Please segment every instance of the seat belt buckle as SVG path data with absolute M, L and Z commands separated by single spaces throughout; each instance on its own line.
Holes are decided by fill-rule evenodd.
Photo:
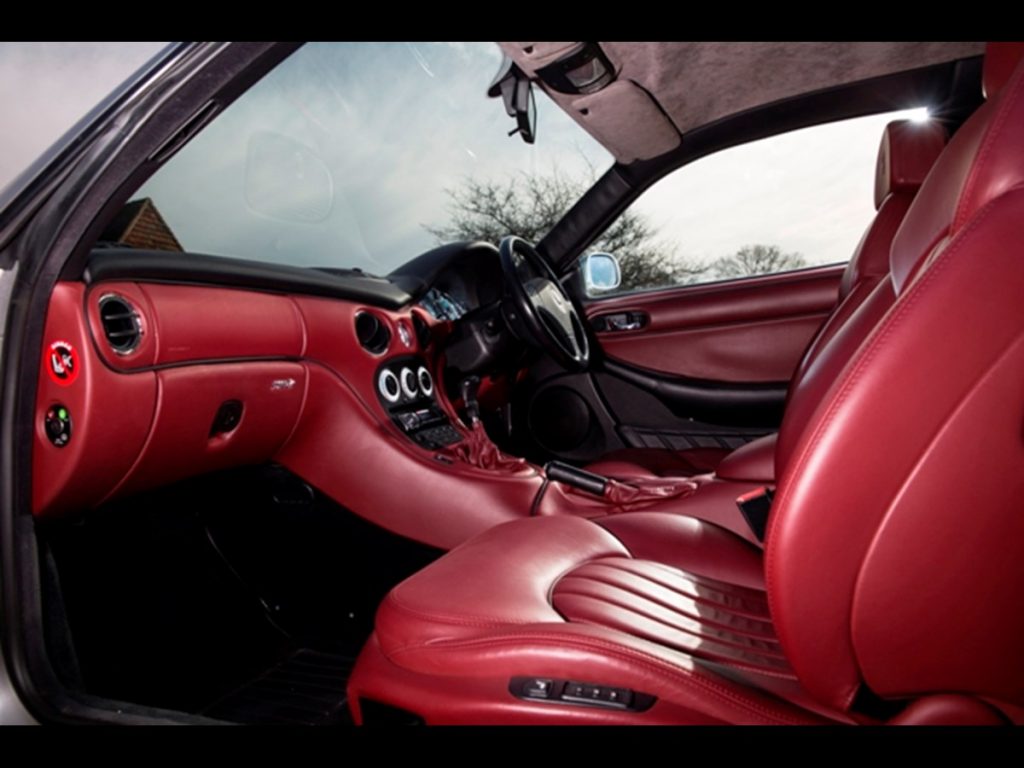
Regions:
M 736 499 L 736 503 L 745 520 L 759 542 L 763 542 L 773 498 L 775 493 L 774 489 L 766 487 L 760 487 L 744 494 Z

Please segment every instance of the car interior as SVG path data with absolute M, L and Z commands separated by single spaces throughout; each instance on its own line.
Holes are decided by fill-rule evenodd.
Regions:
M 107 193 L 85 235 L 55 254 L 29 342 L 4 351 L 23 360 L 15 505 L 9 531 L 19 554 L 16 621 L 4 621 L 14 678 L 47 720 L 339 725 L 345 724 L 1024 725 L 1022 435 L 1024 420 L 1024 266 L 1019 247 L 1024 213 L 1024 43 L 727 44 L 499 43 L 505 67 L 492 88 L 501 125 L 534 139 L 523 96 L 532 87 L 612 156 L 611 163 L 535 242 L 510 229 L 498 239 L 457 239 L 402 256 L 388 273 L 278 263 L 187 249 L 159 196 L 162 170 L 188 158 L 168 151 Z M 873 169 L 873 216 L 845 261 L 637 290 L 618 289 L 625 264 L 590 247 L 634 201 L 673 171 L 757 140 L 846 119 L 924 106 L 930 119 L 884 122 Z M 200 142 L 224 124 L 203 112 L 181 143 Z M 315 200 L 286 213 L 298 222 L 317 218 Z

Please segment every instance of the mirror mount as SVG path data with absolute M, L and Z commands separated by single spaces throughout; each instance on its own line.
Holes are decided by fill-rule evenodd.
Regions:
M 516 127 L 507 135 L 512 136 L 518 133 L 526 143 L 533 144 L 536 136 L 536 111 L 535 98 L 531 81 L 515 64 L 508 56 L 504 56 L 499 71 L 488 88 L 487 95 L 492 98 L 501 96 L 507 114 L 516 120 Z

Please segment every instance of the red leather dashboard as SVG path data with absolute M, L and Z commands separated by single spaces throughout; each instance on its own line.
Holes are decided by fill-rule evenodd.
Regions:
M 32 512 L 41 518 L 85 512 L 109 500 L 158 487 L 194 475 L 235 466 L 277 462 L 357 514 L 396 533 L 441 548 L 450 548 L 497 524 L 529 515 L 543 478 L 535 467 L 525 463 L 502 469 L 481 469 L 419 446 L 398 428 L 378 396 L 376 379 L 383 364 L 417 356 L 440 382 L 438 344 L 451 327 L 416 308 L 394 312 L 348 300 L 153 282 L 104 281 L 91 285 L 62 281 L 53 293 L 46 321 L 43 362 L 36 398 Z M 749 536 L 732 500 L 751 486 L 748 482 L 708 482 L 682 506 L 671 500 L 643 507 L 693 514 Z M 552 485 L 536 512 L 543 515 L 601 516 L 623 511 Z M 127 303 L 138 316 L 127 325 L 142 332 L 127 350 L 115 351 L 108 306 L 112 297 Z M 379 355 L 364 349 L 357 336 L 356 319 L 361 312 L 371 312 L 390 332 L 390 341 Z M 47 428 L 46 416 L 65 412 L 70 424 L 70 438 L 62 443 Z M 435 398 L 457 428 L 462 429 L 440 385 Z M 219 421 L 225 408 L 234 403 L 240 411 L 228 429 Z
M 278 461 L 357 513 L 399 533 L 447 548 L 492 525 L 526 514 L 541 479 L 531 467 L 501 475 L 437 461 L 432 452 L 417 446 L 395 427 L 375 394 L 375 372 L 383 361 L 399 355 L 421 354 L 432 364 L 433 340 L 424 351 L 414 332 L 407 346 L 396 331 L 399 321 L 411 331 L 415 312 L 435 337 L 447 327 L 417 309 L 394 312 L 347 301 L 222 288 L 117 281 L 86 286 L 76 282 L 61 282 L 53 293 L 46 322 L 44 354 L 37 392 L 32 509 L 39 517 L 85 511 L 109 499 L 152 488 L 199 473 L 238 465 Z M 139 342 L 127 355 L 115 352 L 105 336 L 99 306 L 111 294 L 127 300 L 138 314 Z M 369 310 L 392 331 L 385 353 L 374 356 L 359 344 L 355 329 L 356 313 Z M 58 447 L 47 437 L 44 416 L 62 407 L 70 416 L 71 438 Z M 232 429 L 219 433 L 211 429 L 219 410 L 228 400 L 242 403 L 241 419 Z M 70 361 L 66 371 L 61 369 L 60 354 Z M 439 391 L 442 406 L 452 410 Z
M 112 282 L 91 286 L 86 292 L 85 299 L 92 341 L 103 362 L 109 366 L 122 371 L 201 360 L 222 360 L 244 358 L 301 357 L 305 344 L 305 331 L 300 313 L 294 301 L 287 297 L 248 291 L 209 287 L 182 286 L 151 283 Z M 142 342 L 128 355 L 117 354 L 104 342 L 99 312 L 99 302 L 106 295 L 119 295 L 129 300 L 139 310 L 143 327 Z

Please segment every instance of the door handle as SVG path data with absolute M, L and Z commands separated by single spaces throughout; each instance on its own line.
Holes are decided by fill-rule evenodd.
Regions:
M 623 332 L 639 330 L 649 324 L 649 317 L 645 312 L 631 311 L 599 315 L 592 320 L 592 327 L 597 332 Z

